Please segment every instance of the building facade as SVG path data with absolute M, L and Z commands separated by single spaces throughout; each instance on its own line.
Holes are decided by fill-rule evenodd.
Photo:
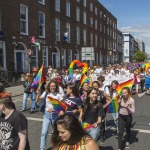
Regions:
M 123 51 L 124 53 L 123 44 L 123 35 L 121 31 L 119 30 L 117 30 L 117 44 L 116 57 L 116 62 L 120 63 L 123 62 Z
M 132 62 L 133 58 L 132 57 L 134 53 L 134 37 L 129 33 L 123 33 L 123 38 L 124 36 L 123 41 L 123 50 L 124 48 L 123 62 Z
M 96 1 L 90 0 L 73 0 L 75 1 L 67 0 L 32 0 L 28 1 L 20 0 L 5 2 L 7 1 L 0 0 L 0 65 L 4 68 L 10 70 L 15 70 L 18 72 L 27 72 L 34 67 L 40 67 L 43 62 L 46 68 L 50 65 L 54 68 L 60 68 L 64 66 L 68 67 L 69 64 L 72 60 L 77 59 L 82 60 L 82 48 L 91 47 L 94 51 L 94 59 L 91 64 L 103 64 L 114 63 L 114 59 L 116 54 L 117 48 L 117 19 L 97 0 Z M 33 42 L 30 40 L 34 37 L 35 41 Z M 29 53 L 31 50 L 31 56 Z

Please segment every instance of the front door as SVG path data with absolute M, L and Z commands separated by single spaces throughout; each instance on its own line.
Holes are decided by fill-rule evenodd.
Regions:
M 19 72 L 23 72 L 22 58 L 22 53 L 21 52 L 17 52 L 16 55 L 16 71 Z
M 56 63 L 57 57 L 56 58 L 57 54 L 55 53 L 53 53 L 52 56 L 52 67 L 55 68 L 57 67 Z

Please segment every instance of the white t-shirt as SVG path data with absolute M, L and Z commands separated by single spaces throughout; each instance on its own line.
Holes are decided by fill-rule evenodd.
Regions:
M 63 98 L 61 95 L 62 94 L 56 93 L 48 93 L 46 99 L 46 105 L 45 109 L 47 112 L 50 108 L 54 108 L 53 107 L 51 103 L 48 99 L 48 95 L 49 96 L 53 98 L 61 101 Z M 45 90 L 40 97 L 43 98 L 45 98 L 46 92 Z

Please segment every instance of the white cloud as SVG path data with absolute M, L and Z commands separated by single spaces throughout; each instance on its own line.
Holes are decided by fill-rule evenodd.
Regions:
M 134 37 L 142 40 L 145 44 L 145 48 L 147 52 L 150 51 L 150 25 L 137 25 L 135 26 L 128 26 L 120 27 L 120 28 L 119 30 L 123 32 L 127 32 L 129 33 Z

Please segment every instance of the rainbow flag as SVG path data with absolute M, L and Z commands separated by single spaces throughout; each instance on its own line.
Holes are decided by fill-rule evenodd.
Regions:
M 87 130 L 93 127 L 92 125 L 85 122 L 81 122 L 81 126 L 82 126 L 84 130 Z
M 134 79 L 131 79 L 127 81 L 122 83 L 118 84 L 115 88 L 118 94 L 121 95 L 121 92 L 123 87 L 127 87 L 130 88 L 131 91 L 134 81 Z
M 38 85 L 39 84 L 40 85 L 44 82 L 46 81 L 46 77 L 44 71 L 44 65 L 42 65 L 39 71 L 38 72 L 38 73 L 35 78 L 31 86 L 32 87 L 36 88 Z
M 90 86 L 90 80 L 84 73 L 81 77 L 80 82 L 80 86 L 82 86 L 84 82 L 88 83 Z
M 59 112 L 60 111 L 67 111 L 68 107 L 61 101 L 58 100 L 51 97 L 48 97 L 49 101 L 52 103 L 54 110 L 55 111 Z
M 112 102 L 108 105 L 107 110 L 108 113 L 114 113 L 118 112 L 118 106 L 119 108 L 118 101 L 120 97 L 118 94 L 113 100 L 112 98 Z

